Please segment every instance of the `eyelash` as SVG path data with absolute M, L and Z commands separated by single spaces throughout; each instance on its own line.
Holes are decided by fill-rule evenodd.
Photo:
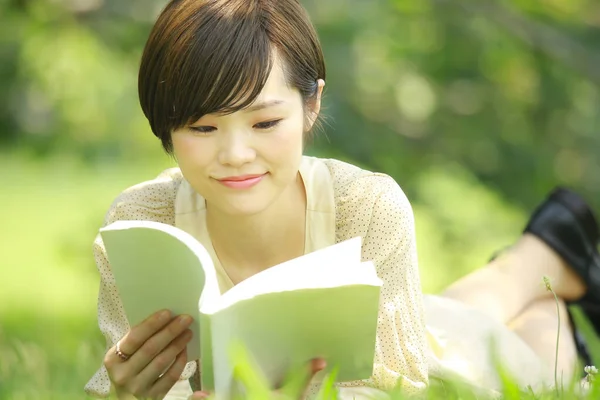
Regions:
M 279 124 L 283 120 L 279 119 L 270 121 L 262 122 L 255 124 L 254 127 L 261 130 L 267 130 L 273 128 Z M 209 126 L 190 126 L 189 129 L 195 132 L 202 134 L 208 134 L 214 132 L 216 128 Z
M 262 126 L 257 128 L 259 129 L 263 129 L 264 130 L 272 128 L 278 125 L 281 121 L 281 119 L 277 119 L 279 120 L 274 120 L 258 123 L 254 126 L 260 126 L 258 125 Z

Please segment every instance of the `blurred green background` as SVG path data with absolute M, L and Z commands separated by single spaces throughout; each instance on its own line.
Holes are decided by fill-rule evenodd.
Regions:
M 309 154 L 338 158 L 395 176 L 415 206 L 421 272 L 425 292 L 437 292 L 450 282 L 485 263 L 492 252 L 516 240 L 529 213 L 555 184 L 573 186 L 600 210 L 600 136 L 597 131 L 600 124 L 600 3 L 596 0 L 308 0 L 304 2 L 319 30 L 329 67 L 324 109 L 328 124 L 308 150 Z M 146 36 L 166 0 L 0 0 L 0 199 L 0 399 L 81 399 L 85 382 L 101 364 L 104 343 L 94 319 L 98 279 L 90 246 L 111 200 L 127 186 L 151 178 L 172 164 L 150 131 L 137 102 L 137 68 Z

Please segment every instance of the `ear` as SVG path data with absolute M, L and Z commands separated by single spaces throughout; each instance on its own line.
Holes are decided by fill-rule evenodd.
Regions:
M 317 81 L 318 87 L 316 96 L 314 100 L 310 102 L 309 107 L 308 114 L 308 118 L 306 130 L 309 131 L 313 126 L 319 114 L 321 107 L 321 101 L 324 85 L 325 87 L 325 82 L 322 78 Z

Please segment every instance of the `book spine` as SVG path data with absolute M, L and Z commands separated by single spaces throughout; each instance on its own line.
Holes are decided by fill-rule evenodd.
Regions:
M 214 389 L 214 372 L 213 363 L 212 340 L 212 333 L 210 315 L 200 313 L 200 352 L 201 380 L 202 390 L 213 391 Z

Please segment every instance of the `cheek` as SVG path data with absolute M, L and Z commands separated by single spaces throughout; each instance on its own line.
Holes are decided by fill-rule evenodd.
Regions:
M 302 132 L 290 131 L 284 131 L 286 132 L 281 132 L 275 137 L 274 144 L 274 150 L 276 150 L 280 157 L 285 157 L 290 155 L 290 153 L 301 153 L 302 149 L 303 139 Z
M 188 135 L 173 136 L 173 146 L 176 159 L 181 169 L 194 169 L 207 164 L 210 157 L 211 147 L 209 141 L 204 138 L 200 138 Z
M 273 149 L 279 158 L 287 158 L 301 155 L 303 150 L 304 136 L 304 131 L 301 117 L 296 119 L 291 120 L 279 129 L 275 134 L 273 140 Z
M 301 125 L 295 125 L 281 130 L 274 134 L 270 141 L 268 155 L 264 158 L 270 157 L 267 161 L 273 167 L 275 167 L 274 171 L 276 180 L 282 185 L 286 185 L 293 182 L 298 171 L 301 162 L 303 151 L 303 130 Z

